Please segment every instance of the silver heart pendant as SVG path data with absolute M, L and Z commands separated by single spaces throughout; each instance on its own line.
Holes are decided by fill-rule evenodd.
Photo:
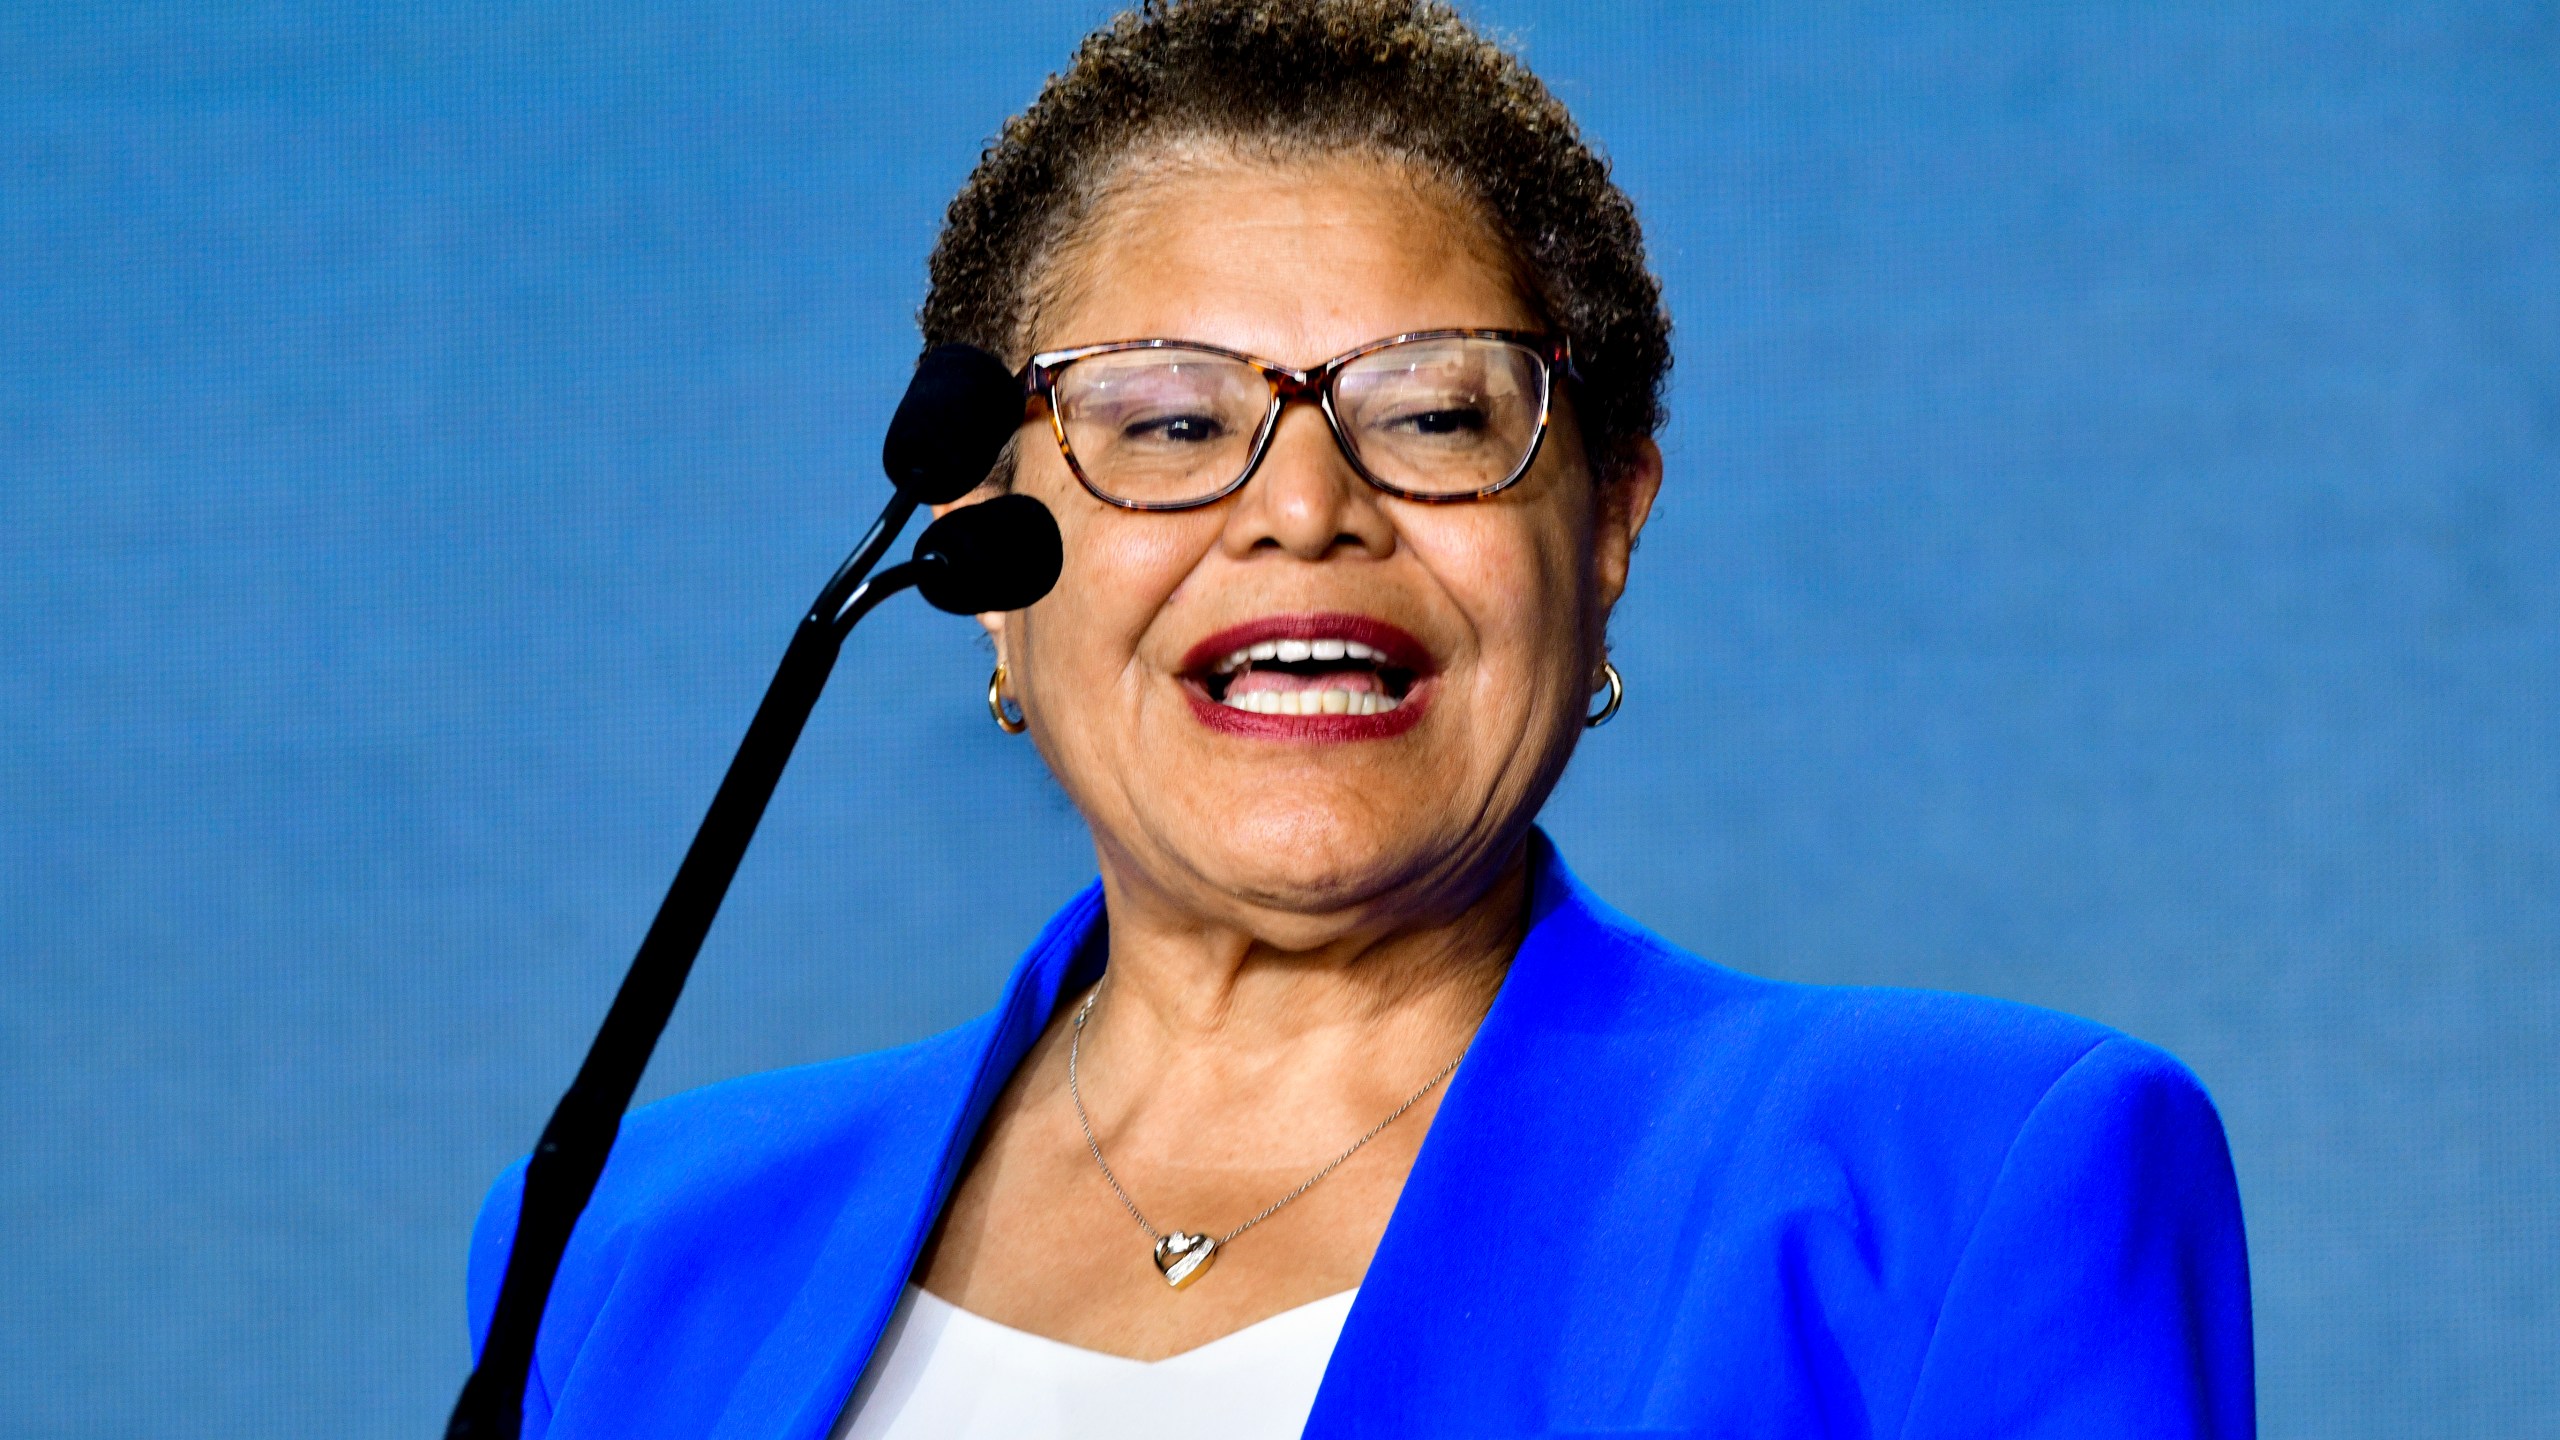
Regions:
M 1163 1235 L 1154 1245 L 1153 1262 L 1170 1286 L 1177 1290 L 1186 1288 L 1205 1274 L 1213 1263 L 1219 1242 L 1205 1235 L 1175 1231 Z

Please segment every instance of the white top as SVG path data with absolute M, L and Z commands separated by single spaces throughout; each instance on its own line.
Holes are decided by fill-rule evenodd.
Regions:
M 999 1324 L 910 1285 L 888 1324 L 870 1365 L 832 1432 L 833 1440 L 1189 1440 L 1293 1440 L 1302 1433 L 1328 1361 L 1357 1292 L 1345 1291 L 1282 1313 L 1188 1351 L 1152 1363 L 1089 1350 Z

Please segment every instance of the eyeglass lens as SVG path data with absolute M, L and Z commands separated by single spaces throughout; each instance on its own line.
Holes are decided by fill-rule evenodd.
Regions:
M 1338 371 L 1331 390 L 1341 439 L 1361 468 L 1390 488 L 1417 495 L 1456 496 L 1484 492 L 1515 477 L 1537 444 L 1546 398 L 1547 370 L 1539 354 L 1515 342 L 1481 337 L 1444 337 L 1404 342 L 1364 354 Z M 1065 366 L 1054 384 L 1060 429 L 1086 482 L 1109 499 L 1145 506 L 1177 505 L 1216 497 L 1245 474 L 1276 418 L 1272 385 L 1255 366 L 1210 351 L 1156 348 L 1097 353 Z

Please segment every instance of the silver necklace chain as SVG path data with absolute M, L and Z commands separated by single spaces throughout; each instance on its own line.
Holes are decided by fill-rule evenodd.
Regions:
M 1327 1177 L 1449 1077 L 1465 1057 L 1462 1051 L 1382 1120 L 1284 1196 L 1216 1240 L 1214 1245 L 1222 1247 L 1278 1212 Z M 1151 1241 L 1161 1242 L 1164 1237 L 1147 1219 L 1117 1179 L 1098 1145 L 1080 1094 L 1078 1067 L 1081 1036 L 1103 987 L 1099 984 L 1088 994 L 1073 1019 L 1068 1068 L 1071 1101 L 1087 1148 L 1111 1190 Z

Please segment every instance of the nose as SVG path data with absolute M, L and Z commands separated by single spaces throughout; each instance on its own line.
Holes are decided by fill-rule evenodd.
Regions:
M 1355 472 L 1316 403 L 1296 402 L 1285 407 L 1258 469 L 1236 497 L 1222 541 L 1236 559 L 1268 549 L 1313 562 L 1341 553 L 1383 558 L 1394 551 L 1395 531 L 1378 492 Z

